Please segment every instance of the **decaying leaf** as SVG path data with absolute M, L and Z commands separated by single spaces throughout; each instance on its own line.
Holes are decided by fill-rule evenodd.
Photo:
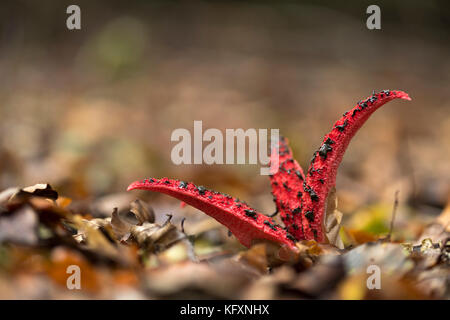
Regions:
M 289 288 L 300 291 L 298 292 L 309 298 L 317 297 L 326 294 L 326 292 L 333 289 L 345 275 L 346 272 L 343 258 L 340 256 L 323 256 L 318 263 L 306 271 L 300 274 L 294 281 L 290 283 Z
M 0 192 L 0 205 L 2 205 L 2 206 L 15 194 L 21 189 L 17 187 L 11 187 Z
M 289 285 L 295 280 L 296 276 L 295 271 L 291 268 L 287 266 L 281 266 L 273 271 L 273 273 L 264 275 L 249 285 L 243 292 L 241 298 L 247 300 L 268 300 L 280 298 L 299 298 L 298 294 L 296 295 L 293 294 L 293 290 L 284 290 L 289 289 Z
M 127 241 L 127 240 L 131 234 L 130 232 L 131 224 L 125 221 L 119 217 L 118 209 L 114 208 L 111 219 L 111 223 L 112 229 L 115 234 L 117 239 L 120 241 Z
M 446 227 L 438 223 L 430 223 L 425 229 L 420 236 L 417 242 L 418 244 L 422 243 L 423 240 L 428 239 L 435 243 L 439 243 L 442 242 L 449 237 L 450 237 L 450 232 L 446 231 Z
M 110 217 L 111 213 L 114 208 L 118 208 L 118 211 L 121 212 L 129 209 L 130 203 L 134 197 L 126 193 L 115 193 L 113 194 L 106 195 L 97 199 L 90 204 L 88 204 L 89 209 L 93 216 L 101 218 Z
M 35 245 L 38 241 L 38 219 L 34 210 L 30 206 L 26 205 L 7 215 L 0 215 L 0 243 L 5 242 L 9 242 L 30 245 Z
M 141 225 L 145 222 L 153 223 L 155 220 L 155 215 L 153 209 L 144 202 L 138 199 L 135 200 L 130 203 L 130 212 L 133 213 L 138 221 L 138 224 Z
M 343 215 L 340 211 L 337 210 L 337 202 L 336 189 L 334 186 L 329 193 L 327 199 L 325 207 L 324 227 L 325 235 L 327 239 L 330 244 L 334 245 L 340 249 L 343 249 L 344 247 L 342 240 L 339 233 Z
M 75 240 L 81 243 L 82 242 L 87 240 L 87 236 L 86 232 L 87 230 L 86 226 L 88 226 L 96 230 L 100 229 L 101 227 L 102 231 L 109 232 L 110 229 L 112 235 L 113 231 L 111 227 L 111 218 L 98 218 L 92 219 L 90 220 L 81 218 L 82 223 L 83 223 L 83 227 L 78 229 L 77 233 L 74 237 Z M 76 219 L 79 219 L 80 217 L 77 216 Z
M 45 270 L 49 277 L 63 288 L 67 288 L 67 281 L 68 275 L 67 270 L 69 266 L 78 266 L 81 275 L 80 280 L 80 290 L 86 291 L 94 293 L 99 291 L 101 287 L 102 281 L 101 273 L 95 270 L 93 266 L 78 252 L 62 247 L 57 247 L 52 250 L 49 261 L 47 262 Z
M 408 257 L 404 250 L 402 245 L 392 243 L 374 242 L 372 243 L 367 243 L 357 247 L 343 255 L 346 268 L 348 271 L 353 273 L 360 272 L 366 272 L 366 268 L 370 265 L 376 265 L 380 267 L 385 274 L 394 274 L 397 276 L 402 276 L 411 270 L 414 266 L 413 262 Z
M 177 230 L 177 228 L 171 223 L 169 217 L 166 222 L 162 226 L 146 222 L 139 226 L 132 226 L 130 230 L 131 235 L 135 238 L 139 245 L 147 248 L 153 251 L 159 251 L 169 247 L 175 243 L 186 237 L 184 234 Z
M 249 270 L 245 268 L 240 264 L 231 260 L 219 260 L 221 261 L 206 263 L 195 263 L 188 261 L 169 266 L 162 268 L 152 269 L 146 272 L 146 280 L 144 284 L 147 293 L 165 298 L 180 299 L 201 299 L 206 297 L 224 299 L 237 296 L 235 295 L 247 286 L 249 282 L 257 276 L 253 268 Z
M 117 239 L 124 241 L 135 241 L 140 247 L 152 252 L 157 252 L 168 248 L 179 241 L 187 238 L 187 236 L 176 228 L 170 221 L 171 217 L 169 216 L 165 223 L 162 225 L 150 222 L 154 220 L 154 216 L 153 211 L 148 210 L 140 200 L 132 202 L 130 211 L 134 214 L 137 220 L 137 224 L 133 224 L 121 217 L 117 209 L 112 212 L 111 225 Z
M 363 244 L 369 242 L 373 242 L 378 241 L 379 237 L 371 233 L 361 230 L 350 228 L 344 228 L 345 236 L 347 238 L 348 238 L 347 242 L 349 242 L 354 245 L 358 245 Z
M 431 238 L 426 238 L 418 245 L 404 244 L 405 247 L 411 255 L 412 258 L 416 259 L 418 268 L 423 269 L 427 269 L 432 267 L 436 265 L 442 261 L 440 260 L 445 260 L 445 244 L 442 242 L 437 243 L 433 242 Z
M 109 258 L 122 263 L 128 263 L 127 256 L 123 254 L 121 250 L 109 240 L 107 238 L 100 230 L 97 224 L 91 222 L 85 219 L 78 215 L 74 215 L 71 222 L 82 236 L 74 236 L 82 239 L 82 244 L 84 244 L 85 249 L 92 251 L 97 254 L 103 255 Z
M 248 264 L 254 267 L 263 274 L 267 272 L 268 267 L 267 254 L 267 244 L 260 243 L 253 246 L 250 249 L 239 254 L 238 260 Z
M 420 273 L 417 278 L 417 287 L 425 294 L 430 297 L 440 299 L 450 300 L 450 292 L 449 288 L 450 284 L 450 270 L 448 265 L 446 266 L 443 265 L 432 269 L 426 270 Z
M 31 197 L 31 196 L 47 198 L 47 199 L 56 200 L 58 197 L 58 193 L 49 185 L 51 184 L 38 184 L 31 186 L 20 189 L 13 195 L 10 197 L 9 201 L 13 201 L 19 199 L 23 197 Z
M 352 274 L 341 283 L 339 285 L 337 289 L 337 294 L 336 298 L 348 300 L 359 300 L 363 299 L 370 300 L 397 300 L 401 299 L 406 300 L 418 300 L 429 299 L 429 296 L 420 291 L 418 286 L 409 280 L 392 275 L 383 273 L 379 274 L 382 280 L 380 289 L 368 289 L 367 284 L 368 273 L 358 273 L 356 274 Z
M 446 241 L 446 239 L 450 238 L 450 201 L 445 208 L 435 221 L 427 226 L 423 231 L 418 240 L 421 244 L 425 239 L 429 239 L 435 243 L 442 243 Z
M 450 232 L 450 200 L 449 200 L 445 208 L 437 219 L 437 223 L 438 223 L 444 227 L 447 232 Z

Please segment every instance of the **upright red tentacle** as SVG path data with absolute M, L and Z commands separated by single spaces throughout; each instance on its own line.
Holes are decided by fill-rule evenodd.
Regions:
M 303 222 L 307 223 L 309 227 L 305 229 L 305 239 L 314 239 L 320 242 L 324 242 L 323 221 L 325 210 L 326 199 L 331 189 L 335 186 L 337 170 L 342 160 L 345 151 L 352 138 L 373 112 L 386 103 L 396 98 L 408 100 L 411 100 L 407 93 L 400 91 L 394 91 L 384 90 L 361 101 L 351 110 L 345 113 L 341 119 L 336 122 L 331 131 L 325 136 L 322 144 L 319 149 L 315 152 L 308 170 L 305 183 L 303 185 Z
M 288 145 L 288 139 L 281 137 L 278 148 L 272 151 L 271 158 L 271 163 L 278 163 L 278 171 L 270 175 L 273 198 L 276 206 L 276 213 L 280 213 L 281 218 L 287 228 L 287 231 L 293 235 L 297 239 L 304 239 L 303 225 L 295 223 L 299 219 L 294 218 L 301 215 L 302 211 L 302 185 L 305 180 L 305 176 L 301 167 L 294 158 L 291 150 Z

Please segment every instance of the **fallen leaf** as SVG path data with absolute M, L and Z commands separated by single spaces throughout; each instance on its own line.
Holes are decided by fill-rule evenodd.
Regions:
M 135 200 L 130 203 L 130 212 L 133 213 L 138 221 L 138 224 L 141 225 L 145 222 L 148 222 L 153 223 L 155 220 L 155 216 L 154 212 L 152 208 L 142 201 L 138 199 Z
M 35 185 L 23 188 L 17 191 L 9 200 L 11 202 L 16 200 L 17 198 L 34 196 L 39 197 L 47 198 L 49 199 L 56 200 L 58 197 L 58 193 L 49 185 L 51 184 L 37 184 Z
M 102 280 L 101 273 L 97 272 L 89 262 L 81 255 L 78 252 L 61 247 L 57 247 L 51 251 L 50 261 L 47 263 L 46 272 L 50 278 L 63 287 L 67 289 L 67 280 L 70 275 L 67 271 L 69 266 L 76 266 L 80 268 L 81 278 L 80 276 L 81 289 L 94 293 L 100 291 Z
M 326 238 L 330 244 L 334 245 L 340 249 L 344 249 L 344 245 L 340 236 L 340 228 L 342 221 L 343 214 L 337 210 L 337 202 L 336 189 L 337 188 L 333 187 L 327 196 L 327 200 L 325 206 L 324 228 Z
M 366 272 L 366 268 L 370 265 L 376 265 L 381 269 L 383 273 L 390 274 L 394 274 L 400 277 L 410 271 L 414 267 L 414 263 L 410 260 L 408 256 L 404 251 L 403 246 L 400 244 L 377 242 L 372 243 L 368 243 L 359 246 L 351 250 L 343 255 L 344 260 L 347 271 L 353 273 Z
M 371 233 L 362 230 L 358 230 L 350 228 L 344 228 L 344 231 L 346 235 L 349 239 L 353 245 L 357 245 L 362 244 L 369 242 L 373 242 L 379 239 L 379 237 Z
M 353 274 L 342 282 L 337 289 L 337 296 L 339 299 L 350 300 L 360 300 L 364 299 L 369 300 L 418 300 L 429 299 L 430 297 L 422 293 L 417 286 L 408 280 L 393 276 L 382 272 L 380 275 L 381 279 L 381 289 L 368 289 L 367 285 L 368 273 L 361 273 Z
M 28 245 L 35 245 L 38 241 L 37 226 L 38 228 L 38 219 L 34 210 L 30 206 L 26 205 L 7 215 L 0 215 L 0 242 L 9 242 Z
M 296 290 L 310 298 L 317 297 L 325 294 L 334 288 L 345 275 L 346 271 L 345 270 L 344 261 L 341 256 L 323 256 L 318 263 L 302 273 L 294 280 L 290 283 L 289 288 Z
M 244 251 L 238 255 L 238 261 L 241 261 L 250 265 L 254 267 L 263 274 L 267 272 L 268 266 L 266 244 L 261 243 L 252 246 L 249 250 Z

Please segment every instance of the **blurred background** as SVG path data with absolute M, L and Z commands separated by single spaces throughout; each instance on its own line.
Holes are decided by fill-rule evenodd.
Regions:
M 373 1 L 142 1 L 75 1 L 81 7 L 81 30 L 68 30 L 66 8 L 74 1 L 1 1 L 0 13 L 0 189 L 48 182 L 61 194 L 76 200 L 94 199 L 124 191 L 130 182 L 147 177 L 170 177 L 186 180 L 248 200 L 249 204 L 264 212 L 273 212 L 268 178 L 259 175 L 259 165 L 174 165 L 170 159 L 172 130 L 179 128 L 193 129 L 193 120 L 202 120 L 204 128 L 279 128 L 281 134 L 289 139 L 298 162 L 306 169 L 313 153 L 341 114 L 372 93 L 384 89 L 398 89 L 409 92 L 412 102 L 395 101 L 375 113 L 351 143 L 341 166 L 337 181 L 339 208 L 348 220 L 355 213 L 361 213 L 346 224 L 360 229 L 368 223 L 367 231 L 385 232 L 389 223 L 395 191 L 400 190 L 400 217 L 422 215 L 432 218 L 441 212 L 449 197 L 450 119 L 449 82 L 450 78 L 449 3 L 445 1 L 376 1 L 381 9 L 381 30 L 368 30 L 366 9 Z M 180 210 L 176 201 L 165 196 L 143 193 L 156 207 L 169 205 L 172 211 Z M 365 213 L 370 212 L 370 223 L 364 220 Z

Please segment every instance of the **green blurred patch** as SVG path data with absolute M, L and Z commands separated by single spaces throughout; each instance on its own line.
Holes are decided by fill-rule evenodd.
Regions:
M 111 77 L 115 78 L 140 69 L 147 41 L 147 37 L 146 26 L 137 19 L 129 17 L 121 17 L 109 23 L 89 40 L 82 48 L 79 57 L 81 65 L 83 65 L 88 69 L 96 68 L 99 72 Z
M 353 229 L 373 234 L 374 235 L 381 235 L 385 234 L 389 232 L 389 223 L 391 216 L 392 207 L 382 204 L 376 204 L 364 208 L 354 213 L 349 221 L 348 226 Z

